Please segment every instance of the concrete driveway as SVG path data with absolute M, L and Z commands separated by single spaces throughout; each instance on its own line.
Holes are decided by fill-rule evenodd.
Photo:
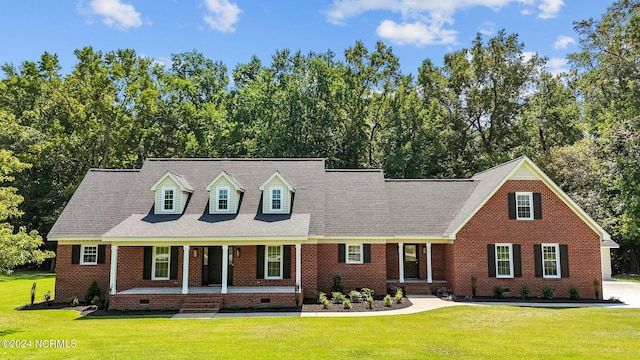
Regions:
M 621 307 L 640 308 L 640 283 L 636 282 L 616 281 L 603 281 L 603 298 L 608 299 L 611 297 L 616 297 L 625 304 Z

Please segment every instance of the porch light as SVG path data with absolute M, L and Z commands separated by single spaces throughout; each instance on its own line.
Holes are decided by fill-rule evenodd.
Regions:
M 193 257 L 196 258 L 197 258 L 198 254 L 198 250 L 199 249 L 195 248 L 193 250 Z
M 240 247 L 236 247 L 236 258 L 239 258 L 241 253 Z
M 422 250 L 423 254 L 426 254 L 426 246 L 422 248 Z

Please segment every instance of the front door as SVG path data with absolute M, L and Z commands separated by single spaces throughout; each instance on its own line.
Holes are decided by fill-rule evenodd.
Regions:
M 405 278 L 415 278 L 415 279 L 419 278 L 419 267 L 418 246 L 415 244 L 404 245 L 404 274 Z
M 203 285 L 222 285 L 222 246 L 211 246 L 209 247 L 204 247 L 203 252 L 203 259 L 202 280 Z M 229 245 L 229 253 L 227 285 L 232 285 L 233 265 L 232 261 L 233 259 L 233 247 Z

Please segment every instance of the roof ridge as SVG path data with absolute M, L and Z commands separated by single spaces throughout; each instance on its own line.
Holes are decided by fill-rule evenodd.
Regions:
M 374 173 L 382 172 L 382 170 L 380 169 L 325 169 L 325 172 L 360 172 L 364 173 L 369 172 L 376 172 Z
M 474 182 L 479 180 L 469 179 L 471 178 L 468 178 L 464 179 L 385 179 L 385 182 Z
M 148 158 L 144 161 L 171 161 L 176 162 L 199 161 L 256 161 L 323 161 L 324 163 L 325 159 L 323 158 Z
M 510 164 L 521 160 L 527 158 L 526 154 L 503 163 L 499 164 L 487 169 L 480 172 L 475 173 L 473 176 L 479 175 L 496 169 Z
M 140 172 L 140 169 L 110 169 L 96 168 L 92 168 L 88 170 L 91 172 L 135 172 Z

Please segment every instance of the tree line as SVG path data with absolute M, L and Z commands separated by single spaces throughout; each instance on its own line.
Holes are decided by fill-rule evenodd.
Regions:
M 445 55 L 441 67 L 425 58 L 415 75 L 403 73 L 392 48 L 379 41 L 372 49 L 358 41 L 339 56 L 331 51 L 305 53 L 277 50 L 268 64 L 255 57 L 232 69 L 195 51 L 172 55 L 170 65 L 162 65 L 129 49 L 104 52 L 88 47 L 74 51 L 77 60 L 70 73 L 63 74 L 56 54 L 45 53 L 36 61 L 3 65 L 0 86 L 0 137 L 0 181 L 18 197 L 9 207 L 15 212 L 0 211 L 0 222 L 46 234 L 89 168 L 138 168 L 148 157 L 324 157 L 329 168 L 382 168 L 390 178 L 443 178 L 466 177 L 520 155 L 528 155 L 622 245 L 615 257 L 615 271 L 640 273 L 640 122 L 640 25 L 639 0 L 623 0 L 612 5 L 602 17 L 574 23 L 580 39 L 580 51 L 569 56 L 572 70 L 559 76 L 549 73 L 544 56 L 526 54 L 517 34 L 508 34 L 504 29 L 490 39 L 478 34 L 469 47 Z M 0 237 L 17 236 L 12 227 Z

